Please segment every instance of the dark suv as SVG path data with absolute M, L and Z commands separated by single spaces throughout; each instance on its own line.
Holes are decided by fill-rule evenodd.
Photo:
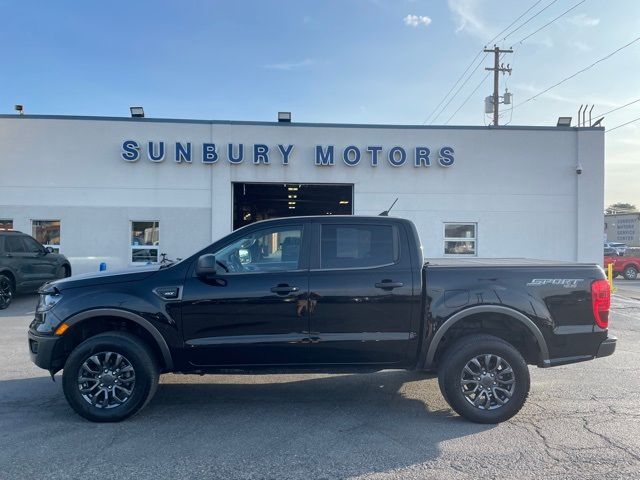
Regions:
M 44 247 L 32 237 L 19 231 L 7 230 L 0 230 L 0 309 L 7 308 L 16 292 L 27 292 L 36 290 L 47 281 L 71 276 L 71 267 L 67 258 L 63 255 L 57 253 L 50 247 Z

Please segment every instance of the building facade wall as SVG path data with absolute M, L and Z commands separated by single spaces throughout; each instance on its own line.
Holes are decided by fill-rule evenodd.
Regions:
M 417 224 L 426 257 L 443 257 L 444 222 L 477 223 L 477 257 L 514 257 L 601 262 L 604 176 L 604 145 L 602 129 L 504 127 L 500 128 L 325 125 L 83 118 L 0 117 L 0 218 L 13 218 L 15 228 L 30 233 L 33 219 L 61 219 L 61 252 L 79 261 L 87 257 L 108 257 L 117 267 L 128 263 L 131 220 L 156 220 L 160 222 L 160 249 L 172 258 L 186 256 L 232 230 L 232 182 L 317 183 L 346 183 L 354 185 L 353 211 L 359 215 L 377 215 L 398 198 L 391 215 L 412 219 Z M 316 166 L 315 147 L 334 145 L 334 166 Z M 162 163 L 147 160 L 148 141 L 165 142 L 166 155 Z M 174 142 L 192 143 L 193 161 L 176 163 Z M 391 166 L 386 156 L 393 146 L 404 146 L 408 155 L 404 166 Z M 245 145 L 244 162 L 234 165 L 227 160 L 227 144 Z M 343 148 L 353 145 L 362 151 L 359 164 L 349 167 L 342 159 Z M 128 139 L 140 145 L 138 161 L 123 161 L 123 144 Z M 270 164 L 253 163 L 253 145 L 269 145 Z M 219 161 L 209 164 L 202 163 L 202 144 L 215 142 Z M 414 166 L 414 148 L 429 147 L 430 166 Z M 442 146 L 453 149 L 454 164 L 441 167 L 438 157 Z M 288 164 L 284 166 L 278 145 L 294 145 Z M 377 166 L 373 166 L 368 146 L 383 146 Z

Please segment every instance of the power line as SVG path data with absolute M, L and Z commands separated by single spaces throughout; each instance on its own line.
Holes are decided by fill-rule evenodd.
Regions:
M 487 42 L 486 45 L 490 45 L 493 42 L 501 35 L 506 31 L 536 6 L 540 3 L 542 2 L 542 0 L 538 0 L 510 24 L 506 27 L 492 39 Z
M 500 40 L 502 41 L 506 40 L 508 37 L 512 35 L 532 20 L 538 16 L 547 9 L 558 1 L 559 0 L 553 0 L 534 15 L 527 20 L 505 36 Z
M 481 48 L 464 71 L 445 95 L 423 123 L 426 124 L 445 101 L 449 95 L 456 87 L 464 77 L 465 75 L 474 64 L 477 59 L 484 52 Z M 536 0 L 529 8 L 513 21 L 499 33 L 486 43 L 485 45 L 489 45 L 534 8 L 543 1 L 541 0 Z M 476 68 L 470 75 L 472 75 L 478 67 L 477 65 Z M 457 91 L 454 95 L 454 98 L 457 94 Z M 443 112 L 440 112 L 439 116 Z
M 475 93 L 484 83 L 491 74 L 493 72 L 489 71 L 482 79 L 480 82 L 458 108 L 449 118 L 445 123 L 446 126 L 449 122 L 460 110 L 470 99 Z
M 436 116 L 432 120 L 430 123 L 432 123 L 437 120 L 438 117 L 445 111 L 448 106 L 455 98 L 461 90 L 472 77 L 473 75 L 484 62 L 488 55 L 489 54 L 485 54 L 485 55 L 467 77 L 465 80 L 456 91 L 449 99 Z
M 586 1 L 587 0 L 582 0 L 564 12 L 542 26 L 519 41 L 515 43 L 517 44 L 521 44 L 526 40 L 540 31 L 556 21 L 565 15 L 573 10 Z
M 633 40 L 612 52 L 604 57 L 602 57 L 586 67 L 563 79 L 555 84 L 536 94 L 515 106 L 513 108 L 518 108 L 523 105 L 536 98 L 582 73 L 590 69 L 599 63 L 611 57 L 620 51 L 628 47 L 636 42 L 640 40 L 640 36 Z
M 640 120 L 640 117 L 637 118 L 619 125 L 617 125 L 617 126 L 607 130 L 606 131 L 605 133 L 608 133 L 615 130 L 630 124 L 636 122 Z
M 603 117 L 609 114 L 627 107 L 638 102 L 640 102 L 640 98 L 626 104 L 608 111 L 601 114 L 594 115 L 594 119 L 595 118 Z
M 433 115 L 439 108 L 444 102 L 449 95 L 462 79 L 467 72 L 475 62 L 476 60 L 484 51 L 480 50 L 473 59 L 471 63 L 467 67 L 450 89 L 445 95 L 423 123 L 424 125 L 430 120 Z

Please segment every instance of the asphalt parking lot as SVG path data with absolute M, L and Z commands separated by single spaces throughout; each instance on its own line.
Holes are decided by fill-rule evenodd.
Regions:
M 615 300 L 611 331 L 620 338 L 616 355 L 590 362 L 544 370 L 531 367 L 532 390 L 526 407 L 513 420 L 496 426 L 471 424 L 452 413 L 440 395 L 436 379 L 422 374 L 394 371 L 360 375 L 164 376 L 154 401 L 136 417 L 120 424 L 92 424 L 75 415 L 64 401 L 58 374 L 56 383 L 28 360 L 25 332 L 35 305 L 34 297 L 19 297 L 9 309 L 0 312 L 0 479 L 195 478 L 495 478 L 544 479 L 640 478 L 640 301 L 618 296 Z

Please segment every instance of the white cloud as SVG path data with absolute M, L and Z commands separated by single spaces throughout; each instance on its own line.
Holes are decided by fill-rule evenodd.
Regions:
M 569 46 L 579 51 L 584 52 L 588 52 L 592 50 L 590 46 L 587 44 L 583 42 L 579 41 L 569 41 Z
M 448 0 L 448 7 L 453 14 L 456 25 L 456 33 L 463 31 L 479 37 L 484 41 L 493 36 L 492 29 L 488 27 L 482 19 L 480 14 L 484 9 L 484 3 L 476 0 Z
M 403 18 L 404 23 L 408 26 L 415 27 L 424 26 L 428 26 L 432 22 L 431 17 L 418 15 L 409 14 Z
M 283 70 L 288 71 L 296 69 L 308 67 L 316 63 L 315 59 L 305 59 L 300 61 L 294 62 L 286 62 L 264 65 L 263 67 L 267 69 L 278 70 Z
M 584 14 L 579 14 L 569 18 L 568 22 L 574 25 L 582 27 L 591 27 L 596 26 L 600 23 L 600 19 L 598 18 L 591 17 L 583 13 Z

